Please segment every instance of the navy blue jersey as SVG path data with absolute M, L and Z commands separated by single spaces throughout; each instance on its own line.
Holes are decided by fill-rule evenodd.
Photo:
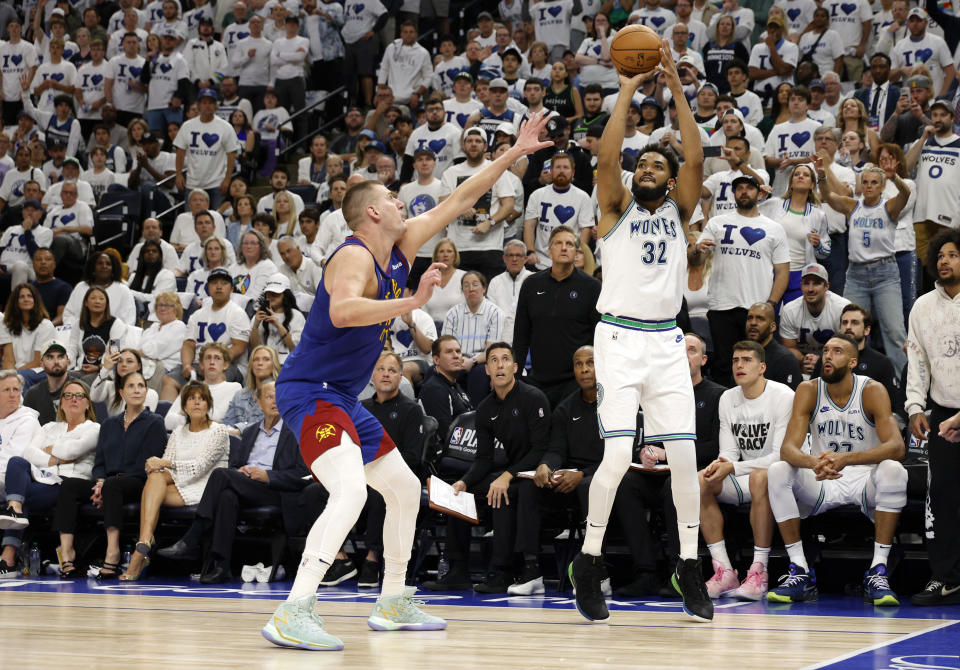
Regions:
M 277 381 L 278 395 L 286 399 L 316 397 L 322 390 L 332 390 L 345 396 L 355 398 L 369 382 L 376 362 L 390 338 L 390 331 L 393 319 L 369 326 L 338 328 L 332 324 L 329 313 L 330 296 L 321 280 L 298 345 L 286 360 Z M 394 245 L 386 272 L 375 262 L 378 300 L 400 299 L 409 273 L 409 263 L 401 251 Z M 331 258 L 345 246 L 355 245 L 368 249 L 359 238 L 350 236 L 331 254 Z

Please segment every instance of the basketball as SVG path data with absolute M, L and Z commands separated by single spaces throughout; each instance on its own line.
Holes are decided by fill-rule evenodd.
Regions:
M 619 73 L 625 76 L 633 76 L 653 70 L 660 62 L 660 55 L 661 39 L 655 31 L 643 25 L 628 25 L 617 32 L 610 45 L 610 58 Z

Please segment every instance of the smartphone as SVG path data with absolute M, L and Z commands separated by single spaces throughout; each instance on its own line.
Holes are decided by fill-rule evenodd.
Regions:
M 703 154 L 705 158 L 718 157 L 722 156 L 722 147 L 718 146 L 707 146 L 703 148 Z

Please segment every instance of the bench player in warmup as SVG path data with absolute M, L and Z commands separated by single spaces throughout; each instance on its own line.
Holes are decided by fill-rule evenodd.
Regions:
M 598 156 L 597 190 L 601 215 L 598 227 L 604 262 L 604 280 L 596 310 L 602 315 L 594 339 L 600 435 L 604 438 L 604 456 L 590 486 L 586 533 L 582 551 L 569 566 L 569 575 L 576 588 L 576 605 L 581 614 L 591 621 L 604 622 L 610 617 L 600 586 L 605 572 L 601 554 L 603 538 L 617 489 L 631 462 L 638 407 L 643 406 L 647 441 L 664 443 L 671 471 L 673 498 L 678 516 L 680 557 L 671 583 L 682 596 L 684 611 L 698 621 L 711 621 L 714 607 L 707 593 L 697 556 L 700 505 L 695 446 L 695 403 L 684 338 L 675 321 L 681 306 L 687 269 L 687 225 L 700 199 L 704 156 L 698 128 L 688 104 L 672 57 L 670 41 L 662 41 L 658 68 L 632 77 L 621 75 L 619 96 L 601 139 Z M 641 148 L 630 190 L 620 180 L 620 157 L 627 111 L 638 87 L 658 74 L 664 77 L 675 101 L 686 162 L 681 168 L 674 153 L 655 144 Z
M 303 556 L 291 592 L 262 629 L 263 636 L 277 645 L 312 650 L 342 650 L 342 641 L 326 632 L 315 609 L 316 589 L 364 507 L 367 484 L 382 494 L 386 504 L 383 536 L 385 569 L 381 594 L 367 622 L 373 630 L 438 630 L 446 627 L 445 620 L 423 613 L 411 597 L 415 590 L 404 585 L 420 502 L 420 484 L 379 422 L 356 399 L 366 385 L 387 338 L 394 318 L 426 304 L 440 280 L 442 265 L 435 263 L 425 272 L 414 295 L 401 298 L 409 272 L 409 261 L 428 240 L 473 205 L 517 159 L 551 144 L 537 139 L 548 118 L 540 113 L 523 124 L 515 145 L 464 183 L 436 208 L 405 222 L 403 203 L 381 183 L 370 180 L 349 190 L 342 205 L 352 235 L 328 257 L 323 278 L 297 348 L 290 354 L 276 383 L 277 401 L 285 424 L 299 437 L 301 454 L 313 474 L 329 493 L 329 501 L 308 535 Z
M 883 385 L 866 377 L 853 374 L 858 362 L 856 341 L 842 333 L 827 341 L 822 350 L 822 374 L 820 378 L 801 383 L 795 394 L 792 415 L 780 452 L 780 461 L 770 464 L 767 473 L 770 504 L 790 559 L 788 573 L 780 578 L 778 586 L 766 594 L 770 602 L 796 602 L 818 599 L 815 571 L 807 566 L 800 533 L 800 520 L 846 504 L 857 505 L 875 524 L 874 556 L 863 582 L 865 602 L 880 606 L 896 606 L 900 603 L 888 583 L 886 565 L 899 515 L 907 500 L 907 472 L 900 462 L 905 453 L 904 443 L 891 409 L 890 397 Z M 801 450 L 809 430 L 811 446 L 809 455 Z

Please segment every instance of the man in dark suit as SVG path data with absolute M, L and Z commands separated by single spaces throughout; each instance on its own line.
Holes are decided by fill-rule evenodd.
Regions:
M 891 60 L 887 54 L 878 51 L 870 57 L 870 69 L 874 83 L 871 87 L 857 89 L 854 93 L 854 97 L 862 103 L 866 109 L 869 124 L 879 130 L 895 113 L 900 93 L 900 88 L 889 81 L 891 65 Z
M 243 431 L 239 445 L 231 446 L 228 467 L 215 469 L 211 474 L 197 509 L 196 518 L 182 539 L 171 546 L 158 552 L 164 558 L 185 560 L 198 558 L 203 537 L 212 531 L 212 539 L 210 568 L 201 576 L 201 583 L 214 584 L 231 581 L 230 562 L 233 542 L 240 508 L 268 505 L 284 505 L 284 498 L 293 499 L 310 482 L 304 478 L 309 472 L 301 457 L 296 436 L 284 425 L 277 408 L 274 383 L 260 384 L 257 393 L 257 400 L 265 418 Z

